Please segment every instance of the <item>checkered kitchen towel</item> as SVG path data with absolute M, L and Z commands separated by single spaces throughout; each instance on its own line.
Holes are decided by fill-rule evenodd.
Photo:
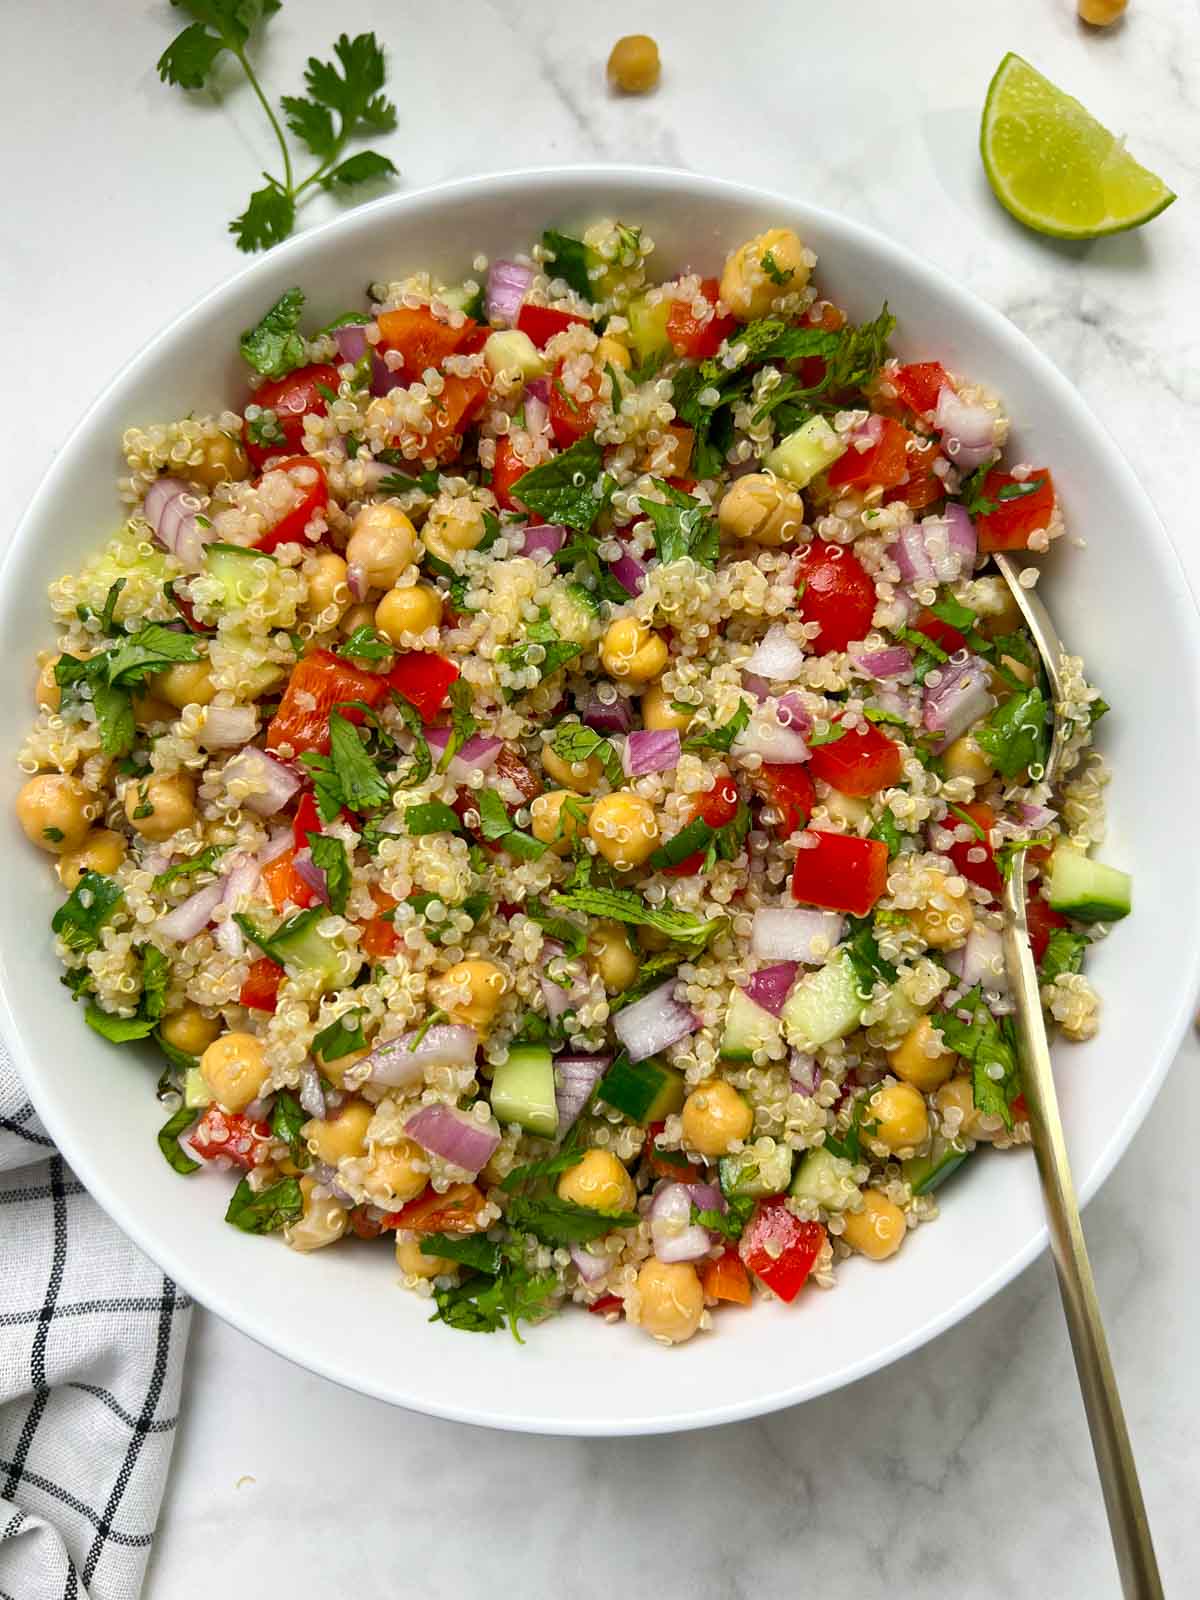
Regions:
M 4 1048 L 0 1043 L 0 1600 L 136 1600 L 142 1583 L 172 1449 L 191 1302 L 120 1233 L 66 1166 L 35 1117 Z

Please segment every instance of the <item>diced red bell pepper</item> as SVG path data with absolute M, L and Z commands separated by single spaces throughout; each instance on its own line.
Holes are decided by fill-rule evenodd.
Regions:
M 520 510 L 512 496 L 513 487 L 529 469 L 518 455 L 510 439 L 506 435 L 497 440 L 490 486 L 501 509 Z
M 810 747 L 809 773 L 846 795 L 866 797 L 899 783 L 902 773 L 902 758 L 899 746 L 871 723 L 863 730 L 848 730 L 831 743 Z
M 622 1312 L 624 1308 L 624 1303 L 620 1296 L 609 1294 L 601 1297 L 587 1307 L 589 1313 L 601 1316 L 607 1316 L 614 1312 Z
M 424 724 L 432 723 L 446 704 L 450 687 L 460 676 L 459 669 L 451 661 L 433 652 L 416 651 L 398 654 L 384 682 L 416 708 Z
M 285 976 L 284 969 L 267 957 L 262 957 L 252 962 L 239 994 L 239 1003 L 249 1008 L 272 1012 L 276 1010 L 278 990 Z
M 473 1183 L 456 1183 L 440 1194 L 429 1188 L 396 1212 L 386 1214 L 383 1226 L 420 1233 L 448 1233 L 469 1234 L 479 1230 L 478 1218 L 486 1204 L 485 1197 Z
M 1003 880 L 995 861 L 990 835 L 996 819 L 993 809 L 985 803 L 977 802 L 958 806 L 958 810 L 964 812 L 988 837 L 982 840 L 973 831 L 970 840 L 952 843 L 948 853 L 958 873 L 969 881 L 982 887 L 998 899 L 1003 890 Z M 960 818 L 950 811 L 945 820 L 946 828 L 953 829 L 962 825 Z M 985 852 L 985 860 L 972 860 L 971 856 L 981 851 Z
M 902 500 L 914 511 L 925 509 L 944 498 L 946 492 L 943 480 L 933 469 L 939 455 L 938 443 L 931 441 L 918 443 L 908 450 L 907 477 L 894 487 L 885 491 L 882 502 L 886 505 Z
M 265 1162 L 270 1152 L 271 1130 L 266 1122 L 251 1119 L 243 1113 L 227 1113 L 215 1104 L 207 1109 L 197 1125 L 187 1136 L 188 1142 L 197 1154 L 206 1161 L 224 1155 L 234 1164 L 247 1171 Z
M 388 678 L 358 671 L 343 659 L 325 650 L 316 650 L 301 659 L 293 669 L 276 712 L 267 728 L 267 749 L 277 750 L 286 744 L 297 754 L 308 750 L 329 753 L 329 714 L 340 703 L 359 700 L 373 708 L 387 695 Z M 363 721 L 363 712 L 352 706 L 339 713 L 355 724 Z
M 427 369 L 440 370 L 443 362 L 449 355 L 460 352 L 464 345 L 479 328 L 479 324 L 470 319 L 457 329 L 436 318 L 428 307 L 402 307 L 380 314 L 377 320 L 380 336 L 380 349 L 398 351 L 404 358 L 404 375 L 406 383 L 418 381 Z
M 478 417 L 486 402 L 488 390 L 482 378 L 477 375 L 466 377 L 451 374 L 445 376 L 441 393 L 434 400 L 431 414 L 432 432 L 425 434 L 407 431 L 398 436 L 401 448 L 410 449 L 415 445 L 422 460 L 433 459 L 442 466 L 452 462 L 461 453 L 463 432 Z
M 701 360 L 715 355 L 723 342 L 738 326 L 735 317 L 716 314 L 715 308 L 719 300 L 719 281 L 715 278 L 701 280 L 700 294 L 714 309 L 713 315 L 705 319 L 697 318 L 693 311 L 693 302 L 680 299 L 671 300 L 666 327 L 667 337 L 678 355 L 687 359 Z
M 299 501 L 271 528 L 260 537 L 254 548 L 264 553 L 270 553 L 283 544 L 295 542 L 305 543 L 305 529 L 315 514 L 325 509 L 328 503 L 328 486 L 324 471 L 319 462 L 304 454 L 276 463 L 269 473 L 286 473 L 300 496 Z
M 300 850 L 309 847 L 308 834 L 322 832 L 322 826 L 313 792 L 306 790 L 301 794 L 293 820 L 293 836 L 295 849 Z
M 1055 930 L 1069 926 L 1067 918 L 1053 909 L 1037 890 L 1036 885 L 1031 884 L 1027 893 L 1026 913 L 1030 942 L 1035 964 L 1040 964 L 1046 952 L 1051 935 Z
M 1023 1092 L 1019 1092 L 1010 1103 L 1010 1108 L 1015 1120 L 1020 1121 L 1029 1119 L 1029 1107 Z
M 281 912 L 289 902 L 305 910 L 316 902 L 317 896 L 313 889 L 295 868 L 296 847 L 292 846 L 263 866 L 261 876 L 268 889 L 275 909 Z
M 691 803 L 689 821 L 701 818 L 712 828 L 717 829 L 724 827 L 734 819 L 740 803 L 740 797 L 735 783 L 729 778 L 719 778 L 711 790 L 699 794 Z M 701 850 L 694 853 L 675 865 L 664 869 L 668 875 L 685 876 L 699 871 L 703 864 L 705 851 Z
M 720 1257 L 707 1261 L 701 1270 L 701 1283 L 706 1299 L 748 1305 L 752 1303 L 752 1292 L 746 1269 L 738 1255 L 727 1249 Z
M 887 846 L 883 841 L 818 830 L 810 830 L 808 837 L 817 839 L 816 846 L 798 850 L 792 881 L 792 893 L 797 902 L 863 917 L 869 913 L 886 888 L 888 861 Z
M 907 445 L 913 435 L 894 419 L 884 417 L 882 421 L 882 429 L 878 442 L 861 452 L 853 445 L 828 468 L 827 481 L 830 488 L 881 486 L 886 489 L 902 483 L 908 469 Z
M 980 552 L 988 552 L 1027 548 L 1032 534 L 1048 527 L 1054 510 L 1055 496 L 1049 469 L 1033 468 L 1025 480 L 1017 480 L 1011 474 L 995 468 L 984 477 L 981 499 L 994 505 L 994 510 L 977 515 L 975 523 Z M 1021 491 L 1011 499 L 999 498 L 1004 490 L 1014 488 Z M 1036 488 L 1027 493 L 1028 486 L 1035 484 Z
M 280 379 L 265 383 L 254 392 L 249 403 L 274 413 L 282 438 L 269 445 L 257 443 L 252 436 L 249 422 L 243 422 L 243 445 L 248 462 L 260 472 L 270 458 L 282 455 L 295 455 L 302 451 L 304 438 L 303 419 L 307 414 L 324 415 L 327 409 L 327 393 L 337 394 L 340 378 L 336 366 L 315 364 L 300 368 Z
M 942 388 L 950 386 L 948 374 L 939 361 L 903 365 L 893 376 L 891 380 L 902 403 L 919 416 L 934 412 Z
M 539 349 L 544 348 L 551 338 L 573 325 L 579 324 L 590 326 L 589 319 L 580 315 L 542 306 L 523 304 L 520 309 L 516 325 L 518 330 L 526 334 Z
M 814 786 L 806 768 L 798 763 L 764 763 L 753 776 L 754 786 L 778 816 L 771 828 L 777 838 L 784 839 L 806 825 L 816 803 Z
M 957 629 L 937 616 L 929 609 L 924 609 L 912 624 L 913 629 L 923 634 L 949 655 L 966 648 L 966 637 Z
M 200 635 L 211 635 L 217 631 L 215 625 L 203 623 L 198 619 L 193 602 L 186 596 L 179 593 L 175 587 L 177 579 L 171 582 L 167 597 L 170 603 L 176 607 L 190 631 Z
M 844 650 L 850 642 L 864 638 L 870 629 L 876 602 L 875 584 L 849 548 L 816 540 L 802 549 L 798 558 L 798 581 L 805 584 L 798 601 L 798 612 L 805 621 L 820 623 L 822 632 L 808 646 L 814 654 L 825 655 L 836 650 Z
M 400 939 L 393 923 L 380 916 L 371 919 L 363 925 L 359 946 L 363 954 L 372 962 L 386 958 L 394 954 L 399 945 Z
M 556 370 L 550 393 L 549 414 L 551 427 L 556 443 L 564 449 L 593 432 L 596 426 L 595 413 L 601 386 L 601 376 L 593 370 L 580 380 L 589 398 L 567 392 L 562 379 L 562 362 Z
M 789 1209 L 783 1196 L 760 1201 L 739 1242 L 739 1254 L 744 1265 L 784 1302 L 792 1303 L 807 1279 L 825 1243 L 826 1229 L 819 1223 L 798 1220 Z

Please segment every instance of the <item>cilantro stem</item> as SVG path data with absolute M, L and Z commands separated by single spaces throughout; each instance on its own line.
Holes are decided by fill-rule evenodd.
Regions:
M 245 74 L 271 125 L 280 149 L 284 165 L 285 189 L 289 197 L 294 200 L 297 192 L 294 187 L 294 173 L 288 146 L 279 122 L 246 55 L 243 47 L 231 42 L 229 46 L 241 65 Z

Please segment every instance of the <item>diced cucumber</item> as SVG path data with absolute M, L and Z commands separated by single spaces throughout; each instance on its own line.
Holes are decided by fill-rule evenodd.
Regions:
M 842 1211 L 855 1202 L 861 1192 L 851 1178 L 852 1163 L 822 1147 L 808 1151 L 799 1163 L 790 1191 L 793 1198 L 809 1201 L 828 1211 Z
M 320 991 L 341 987 L 354 976 L 355 960 L 343 946 L 319 933 L 312 922 L 305 922 L 293 932 L 275 936 L 272 941 L 273 950 L 277 951 L 289 976 L 295 978 L 307 976 L 316 980 Z
M 516 329 L 492 332 L 484 346 L 485 362 L 492 373 L 518 371 L 526 381 L 545 374 L 548 369 L 545 361 L 528 334 Z
M 245 699 L 256 698 L 275 686 L 285 675 L 286 669 L 279 664 L 261 661 L 262 643 L 252 642 L 248 634 L 240 630 L 227 628 L 213 638 L 209 652 L 214 669 L 236 664 L 238 681 L 245 684 Z
M 566 585 L 566 593 L 573 603 L 590 618 L 598 616 L 600 609 L 600 601 L 598 596 L 581 583 L 573 581 Z
M 882 1014 L 872 1027 L 879 1035 L 888 1049 L 899 1044 L 924 1014 L 908 997 L 897 982 L 891 986 Z
M 685 1084 L 682 1074 L 652 1057 L 632 1064 L 626 1056 L 619 1056 L 602 1079 L 598 1088 L 598 1097 L 639 1125 L 660 1121 L 681 1109 L 685 1095 Z
M 846 452 L 847 445 L 821 416 L 812 416 L 800 427 L 783 439 L 765 458 L 764 465 L 799 488 L 805 487 L 819 474 Z
M 554 1063 L 549 1049 L 535 1045 L 518 1045 L 511 1048 L 505 1060 L 494 1069 L 490 1099 L 493 1111 L 501 1122 L 518 1124 L 530 1132 L 548 1138 L 554 1138 L 558 1130 L 558 1113 L 555 1090 Z
M 959 1144 L 946 1140 L 939 1135 L 934 1138 L 930 1150 L 925 1154 L 908 1158 L 901 1163 L 903 1177 L 910 1185 L 914 1196 L 924 1195 L 933 1191 L 955 1172 L 967 1158 L 969 1152 Z
M 780 1021 L 751 999 L 744 990 L 734 988 L 727 1007 L 724 1030 L 720 1047 L 721 1059 L 743 1062 L 753 1060 L 754 1051 L 779 1038 Z
M 1108 923 L 1122 919 L 1131 912 L 1131 877 L 1120 870 L 1092 860 L 1068 845 L 1060 843 L 1054 848 L 1049 879 L 1049 902 L 1052 908 L 1079 921 Z
M 788 1042 L 806 1051 L 846 1036 L 859 1026 L 865 1002 L 859 997 L 857 975 L 846 953 L 836 953 L 824 967 L 804 976 L 793 989 L 784 1006 L 781 1019 Z
M 631 302 L 626 313 L 630 327 L 630 336 L 640 364 L 644 364 L 658 353 L 672 349 L 667 333 L 667 327 L 671 306 L 669 299 L 663 298 L 652 304 L 643 296 Z
M 212 1103 L 212 1094 L 198 1066 L 187 1069 L 184 1085 L 184 1105 L 190 1109 L 203 1109 Z
M 255 587 L 260 587 L 263 568 L 256 568 L 256 562 L 268 562 L 275 566 L 274 557 L 253 549 L 225 543 L 215 543 L 205 547 L 204 560 L 207 574 L 221 585 L 226 605 L 232 609 L 240 609 L 247 605 L 253 597 Z
M 792 1173 L 793 1153 L 788 1146 L 774 1143 L 774 1148 L 764 1155 L 757 1149 L 723 1157 L 719 1164 L 719 1178 L 721 1190 L 726 1197 L 745 1196 L 756 1198 L 782 1193 L 787 1189 Z

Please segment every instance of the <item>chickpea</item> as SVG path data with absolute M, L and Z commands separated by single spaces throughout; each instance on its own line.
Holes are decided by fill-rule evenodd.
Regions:
M 17 817 L 28 839 L 51 854 L 59 854 L 76 850 L 83 844 L 89 829 L 89 794 L 80 780 L 61 774 L 42 774 L 29 779 L 20 790 L 16 802 Z
M 662 70 L 657 42 L 649 35 L 635 34 L 621 37 L 615 44 L 608 59 L 607 72 L 610 83 L 623 94 L 640 94 L 652 90 L 658 83 Z
M 952 1078 L 938 1089 L 934 1097 L 934 1103 L 944 1124 L 951 1119 L 957 1124 L 954 1128 L 943 1126 L 943 1132 L 947 1138 L 967 1138 L 978 1141 L 991 1141 L 999 1130 L 984 1127 L 974 1097 L 972 1079 L 968 1076 L 963 1075 Z
M 746 242 L 730 255 L 726 262 L 720 283 L 720 299 L 739 320 L 748 321 L 765 315 L 779 297 L 801 290 L 807 283 L 811 270 L 805 246 L 791 229 L 774 228 Z
M 329 1061 L 319 1054 L 315 1057 L 322 1074 L 336 1089 L 340 1090 L 346 1087 L 345 1079 L 352 1067 L 372 1053 L 369 1048 L 353 1051 Z
M 895 1254 L 903 1242 L 907 1231 L 904 1213 L 881 1190 L 872 1188 L 863 1192 L 863 1209 L 845 1214 L 842 1238 L 855 1250 L 876 1261 L 884 1260 Z
M 588 940 L 587 953 L 609 994 L 619 993 L 630 987 L 636 978 L 640 963 L 637 955 L 631 946 L 624 927 L 616 922 L 604 920 L 593 923 Z
M 1078 15 L 1083 22 L 1096 27 L 1108 27 L 1123 15 L 1127 6 L 1127 0 L 1078 0 Z
M 1002 699 L 1007 698 L 1014 691 L 1011 679 L 1015 678 L 1019 684 L 1028 687 L 1033 683 L 1034 675 L 1033 671 L 1029 666 L 1008 654 L 1002 654 L 998 660 L 998 664 L 989 668 L 989 685 L 992 693 Z M 1001 668 L 1007 669 L 1007 678 Z
M 985 577 L 975 580 L 971 604 L 977 613 L 976 629 L 988 638 L 1013 632 L 1021 626 L 1023 620 L 1018 604 L 1006 582 L 1001 577 Z
M 653 683 L 641 695 L 641 708 L 644 727 L 649 730 L 686 732 L 693 722 L 693 714 L 680 712 L 672 705 L 671 698 L 659 683 Z
M 347 562 L 339 555 L 330 551 L 323 551 L 310 557 L 303 568 L 308 584 L 307 610 L 314 615 L 321 615 L 336 605 L 340 616 L 351 600 L 347 577 Z
M 195 821 L 194 782 L 185 772 L 167 776 L 157 775 L 131 782 L 124 792 L 124 809 L 131 826 L 145 838 L 155 842 L 163 842 Z
M 343 615 L 339 626 L 339 630 L 343 637 L 348 637 L 361 627 L 374 625 L 375 607 L 369 603 L 363 602 L 351 606 Z
M 645 1331 L 653 1337 L 672 1344 L 681 1343 L 691 1338 L 698 1329 L 704 1307 L 703 1289 L 694 1267 L 686 1262 L 667 1264 L 651 1258 L 641 1267 L 637 1282 L 640 1300 L 640 1322 Z
M 189 1002 L 173 1013 L 163 1018 L 159 1026 L 159 1032 L 166 1042 L 186 1055 L 200 1057 L 219 1035 L 221 1025 L 218 1019 L 209 1018 L 194 1004 Z
M 600 657 L 605 669 L 612 677 L 625 679 L 637 683 L 646 683 L 660 676 L 667 665 L 669 653 L 665 640 L 633 617 L 624 617 L 611 622 L 601 644 Z
M 87 834 L 83 841 L 76 849 L 60 855 L 57 868 L 60 880 L 68 890 L 74 890 L 86 870 L 112 877 L 125 858 L 126 852 L 125 842 L 121 835 L 106 829 L 94 829 Z
M 199 463 L 189 465 L 186 470 L 191 481 L 211 491 L 220 483 L 245 480 L 249 473 L 248 462 L 240 442 L 227 434 L 221 433 L 204 441 L 201 447 L 202 457 Z
M 175 709 L 162 699 L 147 691 L 134 691 L 132 701 L 135 723 L 138 728 L 144 729 L 155 724 L 170 723 L 175 720 Z
M 509 986 L 505 973 L 490 960 L 470 959 L 455 965 L 429 983 L 428 991 L 433 1004 L 446 1013 L 454 1023 L 487 1031 Z
M 535 838 L 551 846 L 559 855 L 569 852 L 571 841 L 579 834 L 579 820 L 576 811 L 585 804 L 569 790 L 553 790 L 536 797 L 530 804 L 531 830 Z M 564 803 L 571 801 L 571 806 L 564 811 Z
M 959 894 L 951 894 L 946 887 L 947 880 L 944 874 L 934 874 L 940 880 L 925 906 L 906 912 L 909 920 L 928 946 L 939 949 L 957 948 L 964 943 L 974 924 L 974 911 L 965 886 Z
M 485 536 L 484 505 L 468 495 L 440 494 L 433 502 L 422 531 L 422 538 L 427 550 L 438 559 L 449 562 L 457 551 L 474 549 Z
M 785 482 L 769 474 L 753 473 L 737 479 L 722 497 L 717 516 L 722 531 L 731 537 L 770 546 L 792 543 L 799 537 L 804 525 L 804 503 L 801 494 Z
M 601 371 L 608 365 L 620 372 L 631 370 L 632 360 L 628 347 L 609 334 L 600 339 L 593 354 L 594 363 Z
M 681 1117 L 683 1142 L 686 1147 L 708 1157 L 719 1157 L 727 1154 L 734 1144 L 745 1140 L 753 1126 L 753 1111 L 741 1094 L 730 1084 L 720 1079 L 712 1079 L 700 1085 L 689 1094 L 683 1106 Z
M 621 790 L 602 797 L 594 803 L 588 822 L 588 834 L 596 844 L 600 854 L 619 870 L 628 870 L 644 862 L 659 843 L 659 830 L 653 809 L 647 801 L 630 791 Z
M 870 1096 L 868 1103 L 869 1120 L 878 1125 L 870 1137 L 886 1146 L 891 1151 L 914 1149 L 924 1143 L 928 1137 L 929 1127 L 927 1108 L 920 1092 L 908 1082 L 903 1082 L 893 1085 L 885 1085 Z
M 40 708 L 54 712 L 59 710 L 61 702 L 61 691 L 55 676 L 55 669 L 62 654 L 55 654 L 47 660 L 40 669 L 35 682 L 35 699 Z
M 443 611 L 442 599 L 437 591 L 428 585 L 420 584 L 408 587 L 391 589 L 381 600 L 375 610 L 375 628 L 393 644 L 402 644 L 405 635 L 422 635 L 427 629 L 440 625 Z
M 596 789 L 603 775 L 603 768 L 599 758 L 592 756 L 583 761 L 569 762 L 557 754 L 551 745 L 547 744 L 542 749 L 542 765 L 546 777 L 579 793 L 586 793 Z
M 362 1180 L 364 1190 L 373 1202 L 388 1210 L 395 1210 L 421 1193 L 427 1187 L 429 1176 L 429 1160 L 423 1149 L 411 1139 L 403 1138 L 394 1145 L 376 1145 L 368 1158 L 367 1171 Z
M 620 1161 L 608 1150 L 594 1149 L 588 1151 L 581 1161 L 560 1176 L 557 1186 L 557 1195 L 561 1199 L 599 1211 L 631 1211 L 636 1203 L 636 1189 L 632 1179 Z
M 318 1185 L 313 1177 L 306 1175 L 299 1178 L 303 1204 L 303 1217 L 285 1228 L 284 1235 L 287 1245 L 299 1251 L 311 1251 L 336 1242 L 345 1232 L 348 1221 L 347 1211 L 330 1193 L 316 1199 L 314 1192 Z
M 978 787 L 988 783 L 994 775 L 994 767 L 977 742 L 971 735 L 965 734 L 951 742 L 944 752 L 942 758 L 947 779 L 966 778 Z
M 380 589 L 390 589 L 404 569 L 412 563 L 415 555 L 417 535 L 412 522 L 399 508 L 385 501 L 365 506 L 356 516 L 346 550 L 347 564 L 360 566 L 365 572 L 368 586 Z
M 934 1027 L 926 1015 L 915 1023 L 900 1044 L 888 1053 L 888 1060 L 892 1070 L 897 1076 L 923 1094 L 930 1093 L 944 1083 L 952 1075 L 958 1059 L 955 1053 L 934 1045 L 931 1052 L 930 1046 L 933 1041 Z
M 201 1073 L 213 1097 L 221 1108 L 232 1113 L 241 1112 L 259 1095 L 269 1075 L 269 1069 L 259 1040 L 248 1032 L 232 1031 L 217 1038 L 204 1049 L 200 1061 Z
M 426 1254 L 422 1251 L 420 1238 L 402 1239 L 397 1238 L 395 1254 L 398 1266 L 405 1275 L 428 1279 L 443 1276 L 456 1271 L 456 1263 L 446 1258 Z
M 181 710 L 190 704 L 207 705 L 214 699 L 216 690 L 212 680 L 211 662 L 205 659 L 189 663 L 179 663 L 154 676 L 151 681 L 154 694 L 173 708 Z
M 310 1152 L 323 1162 L 335 1167 L 342 1158 L 362 1155 L 365 1148 L 367 1129 L 373 1115 L 373 1108 L 362 1100 L 349 1100 L 331 1117 L 323 1119 L 312 1118 L 303 1124 L 300 1131 L 307 1142 Z

